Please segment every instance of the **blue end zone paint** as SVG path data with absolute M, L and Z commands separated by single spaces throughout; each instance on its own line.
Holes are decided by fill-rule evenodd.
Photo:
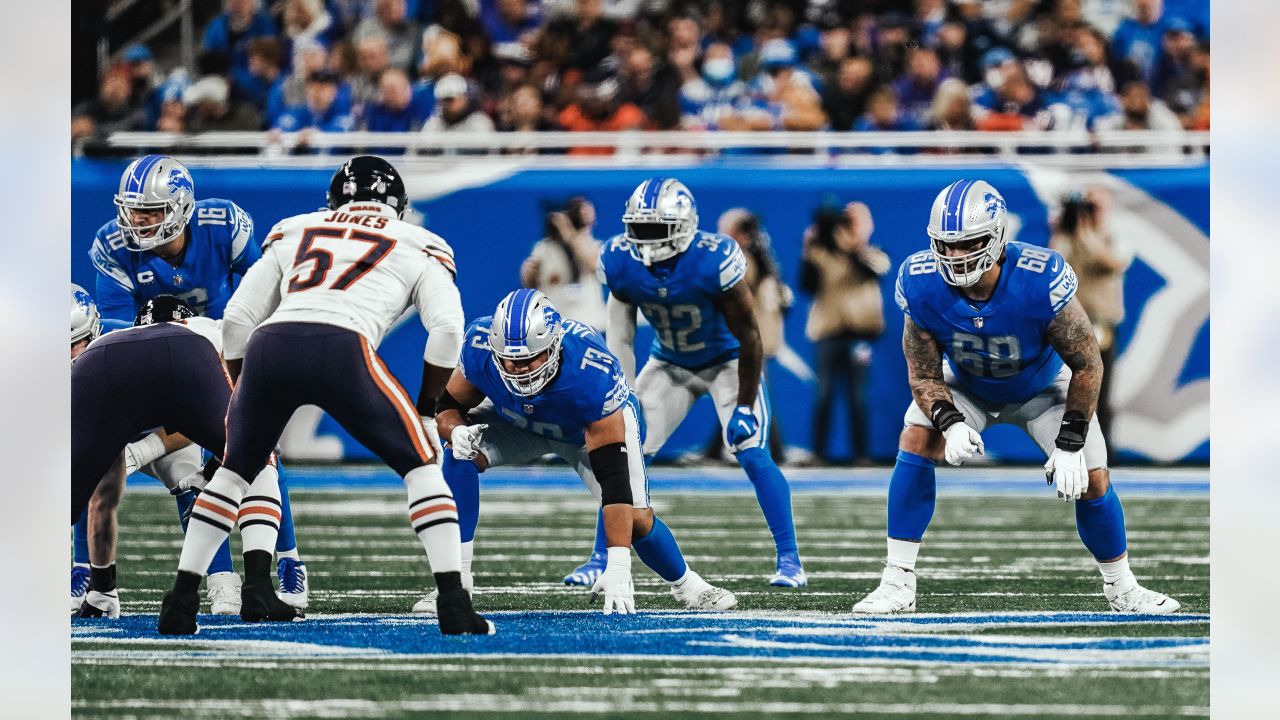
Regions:
M 446 638 L 439 635 L 433 619 L 416 616 L 327 616 L 294 623 L 249 625 L 225 616 L 200 616 L 201 632 L 192 639 L 157 635 L 154 615 L 127 615 L 116 621 L 73 620 L 72 639 L 105 644 L 109 652 L 111 640 L 122 640 L 121 649 L 139 650 L 137 643 L 165 643 L 153 650 L 196 657 L 229 656 L 425 655 L 620 656 L 643 658 L 701 657 L 896 662 L 1208 668 L 1208 637 L 1072 637 L 1074 627 L 1136 623 L 1201 625 L 1208 622 L 1208 615 L 1160 616 L 1078 613 L 1009 614 L 853 618 L 849 616 L 734 614 L 645 613 L 629 616 L 604 616 L 595 612 L 490 613 L 499 633 L 491 637 Z M 1062 636 L 1017 635 L 1026 627 L 1061 628 Z M 984 628 L 1007 628 L 1009 635 L 961 633 Z M 253 641 L 271 642 L 254 649 Z M 188 651 L 180 645 L 194 643 Z

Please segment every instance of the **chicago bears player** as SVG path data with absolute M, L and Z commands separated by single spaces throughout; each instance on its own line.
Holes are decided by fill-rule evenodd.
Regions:
M 434 416 L 436 402 L 457 363 L 464 327 L 451 249 L 442 238 L 400 219 L 408 204 L 404 182 L 389 162 L 375 156 L 358 156 L 343 164 L 332 177 L 327 197 L 329 210 L 287 218 L 276 225 L 266 238 L 263 258 L 250 269 L 228 305 L 222 330 L 229 373 L 239 377 L 227 414 L 226 454 L 195 506 L 173 589 L 164 596 L 157 628 L 163 635 L 196 633 L 196 588 L 213 554 L 230 531 L 227 521 L 259 508 L 279 507 L 274 477 L 259 475 L 287 422 L 299 406 L 310 403 L 322 408 L 405 479 L 410 525 L 422 542 L 439 588 L 439 630 L 444 634 L 490 634 L 494 626 L 473 610 L 469 594 L 462 588 L 457 506 L 441 473 Z M 374 351 L 392 325 L 409 306 L 415 307 L 428 333 L 417 409 Z M 268 556 L 260 560 L 246 555 L 244 587 L 270 586 Z
M 524 463 L 549 453 L 568 461 L 601 504 L 607 541 L 606 566 L 593 584 L 591 596 L 604 595 L 604 614 L 635 612 L 630 548 L 634 547 L 641 560 L 670 585 L 673 596 L 689 610 L 728 610 L 737 605 L 733 593 L 710 584 L 687 565 L 671 532 L 650 507 L 643 454 L 644 420 L 618 360 L 608 351 L 602 338 L 588 325 L 561 316 L 545 294 L 528 288 L 508 293 L 491 317 L 480 317 L 468 327 L 460 364 L 441 397 L 437 418 L 441 437 L 452 442 L 445 454 L 444 472 L 457 500 L 462 533 L 464 586 L 472 590 L 471 560 L 479 509 L 479 472 L 496 465 Z M 416 612 L 435 612 L 435 597 L 430 595 L 413 607 Z
M 72 452 L 71 522 L 82 518 L 91 498 L 101 517 L 113 516 L 124 479 L 122 452 L 129 439 L 157 427 L 167 427 L 206 448 L 221 449 L 225 442 L 224 420 L 232 391 L 217 348 L 220 340 L 216 321 L 198 317 L 179 297 L 160 296 L 146 301 L 135 327 L 112 332 L 93 341 L 76 357 L 71 369 Z M 113 565 L 92 567 L 90 591 L 79 613 L 82 617 L 119 617 L 119 602 Z M 286 611 L 290 618 L 297 611 L 272 594 L 269 581 L 265 588 L 244 587 L 238 612 L 248 621 Z M 240 519 L 246 558 L 259 554 L 269 559 L 275 537 L 250 526 L 261 523 L 249 507 Z M 95 491 L 103 481 L 116 486 L 107 497 Z M 262 470 L 275 478 L 274 466 Z M 113 562 L 114 544 L 109 550 Z
M 628 381 L 635 377 L 635 388 L 650 431 L 644 445 L 645 455 L 656 454 L 701 395 L 711 394 L 724 430 L 724 440 L 750 479 L 776 546 L 777 563 L 770 585 L 799 588 L 808 584 L 797 549 L 789 486 L 768 450 L 769 407 L 761 390 L 763 354 L 749 287 L 743 282 L 746 260 L 737 243 L 728 237 L 699 230 L 696 202 L 686 186 L 674 178 L 652 178 L 641 183 L 627 200 L 623 219 L 626 230 L 606 243 L 598 268 L 609 289 L 607 346 L 622 362 Z M 637 306 L 655 330 L 650 358 L 636 379 L 634 343 Z M 599 531 L 596 554 L 575 573 L 586 576 L 599 566 Z
M 213 198 L 196 200 L 194 183 L 188 169 L 170 156 L 148 155 L 133 161 L 124 171 L 114 200 L 118 215 L 99 229 L 89 253 L 97 272 L 96 295 L 102 318 L 109 329 L 130 325 L 143 302 L 160 295 L 179 296 L 200 315 L 219 320 L 240 278 L 261 255 L 251 217 L 232 201 Z M 282 519 L 277 555 L 282 598 L 301 609 L 307 607 L 309 594 L 306 570 L 297 550 L 287 489 L 282 490 Z M 179 473 L 200 462 L 198 447 L 190 446 L 178 453 L 178 460 L 164 457 L 187 444 L 180 438 L 170 438 L 161 432 L 136 444 L 137 456 L 132 451 L 125 457 L 130 470 L 157 461 L 162 481 L 171 486 L 178 478 L 167 476 L 168 465 L 176 465 Z M 210 594 L 219 593 L 219 611 L 234 614 L 240 579 L 233 571 L 229 545 L 218 551 L 209 574 Z M 179 517 L 187 516 L 192 496 L 177 495 Z M 77 525 L 77 538 L 83 534 Z
M 1108 476 L 1105 441 L 1094 416 L 1103 371 L 1096 339 L 1078 298 L 1075 272 L 1056 251 L 1006 239 L 1008 211 L 1000 192 L 984 181 L 960 180 L 943 189 L 934 201 L 927 229 L 931 247 L 908 258 L 899 269 L 895 297 L 905 316 L 903 343 L 914 401 L 908 410 L 888 494 L 888 557 L 880 586 L 853 607 L 855 613 L 910 612 L 916 610 L 915 560 L 935 507 L 935 464 L 940 458 L 955 466 L 985 449 L 980 433 L 993 423 L 1009 423 L 1022 429 L 1047 453 L 1046 478 L 1064 501 L 1073 502 L 1079 536 L 1096 560 L 1104 581 L 1103 592 L 1113 611 L 1162 614 L 1178 611 L 1177 600 L 1141 587 L 1129 569 L 1123 509 Z

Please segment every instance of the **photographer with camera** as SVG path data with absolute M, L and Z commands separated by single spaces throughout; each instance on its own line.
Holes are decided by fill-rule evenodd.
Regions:
M 1061 253 L 1077 274 L 1079 285 L 1076 294 L 1092 323 L 1099 345 L 1104 370 L 1096 413 L 1104 436 L 1111 438 L 1112 410 L 1110 400 L 1113 361 L 1115 357 L 1115 329 L 1124 319 L 1123 279 L 1133 257 L 1133 249 L 1118 240 L 1110 229 L 1108 218 L 1112 200 L 1110 190 L 1096 185 L 1085 192 L 1074 191 L 1066 194 L 1061 201 L 1061 211 L 1049 244 L 1051 248 Z
M 601 249 L 601 241 L 592 236 L 596 218 L 595 206 L 583 196 L 574 196 L 567 201 L 564 210 L 549 210 L 545 216 L 543 238 L 535 244 L 529 256 L 523 261 L 520 272 L 521 286 L 538 290 L 547 295 L 563 316 L 582 322 L 603 333 L 605 325 L 605 309 L 604 292 L 595 272 Z

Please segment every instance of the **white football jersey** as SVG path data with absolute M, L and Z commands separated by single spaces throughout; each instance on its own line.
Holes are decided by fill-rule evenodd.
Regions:
M 224 330 L 224 354 L 229 360 L 242 357 L 249 330 L 261 324 L 288 322 L 322 323 L 348 329 L 365 337 L 376 348 L 393 324 L 411 304 L 416 306 L 429 332 L 433 327 L 432 318 L 443 313 L 462 315 L 454 278 L 453 251 L 445 240 L 422 227 L 400 220 L 393 209 L 378 202 L 359 201 L 338 208 L 291 217 L 276 224 L 265 238 L 262 258 L 250 268 L 229 303 L 224 316 L 230 323 Z

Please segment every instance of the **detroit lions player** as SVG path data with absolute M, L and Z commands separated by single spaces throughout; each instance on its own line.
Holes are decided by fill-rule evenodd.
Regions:
M 687 187 L 674 178 L 652 178 L 640 184 L 627 201 L 623 218 L 626 231 L 607 242 L 599 263 L 603 281 L 609 286 L 607 345 L 623 364 L 628 381 L 635 376 L 634 338 L 637 306 L 656 331 L 650 358 L 634 384 L 650 430 L 644 446 L 645 455 L 656 454 L 701 395 L 711 394 L 724 430 L 724 440 L 748 475 L 776 545 L 777 563 L 770 585 L 799 588 L 808 584 L 797 549 L 789 486 L 768 450 L 769 407 L 761 390 L 763 353 L 750 290 L 743 281 L 746 260 L 735 240 L 699 229 L 696 202 Z M 575 572 L 589 572 L 598 562 L 598 555 Z
M 131 325 L 138 309 L 148 300 L 164 294 L 180 297 L 200 315 L 218 320 L 244 272 L 262 256 L 251 217 L 231 200 L 211 198 L 196 201 L 194 183 L 187 168 L 170 156 L 148 155 L 131 162 L 124 171 L 114 200 L 118 215 L 99 229 L 88 254 L 97 271 L 96 296 L 105 327 L 112 329 Z M 282 516 L 277 555 L 282 599 L 297 607 L 306 608 L 309 594 L 305 566 L 298 555 L 287 489 L 282 485 Z M 162 469 L 167 463 L 179 465 L 179 473 L 200 462 L 199 448 L 192 445 L 178 452 L 180 463 L 164 457 L 187 443 L 158 433 L 138 443 L 126 457 L 131 469 L 157 461 Z M 233 570 L 229 545 L 224 545 L 215 556 L 209 575 L 210 594 L 220 595 L 219 611 L 234 614 L 240 580 Z M 177 496 L 180 517 L 186 515 L 193 498 L 186 494 Z M 78 563 L 84 525 L 76 526 Z M 163 478 L 168 485 L 179 478 Z
M 478 318 L 467 329 L 460 362 L 439 401 L 437 419 L 440 436 L 451 441 L 442 469 L 457 501 L 463 544 L 463 579 L 468 590 L 472 589 L 471 559 L 479 509 L 479 472 L 494 465 L 523 463 L 549 453 L 568 461 L 601 504 L 607 541 L 607 564 L 592 586 L 592 599 L 603 594 L 605 614 L 635 612 L 630 549 L 671 586 L 673 596 L 689 610 L 729 610 L 737 604 L 731 592 L 711 585 L 687 565 L 672 533 L 650 508 L 643 450 L 645 428 L 638 401 L 626 381 L 620 363 L 607 349 L 602 338 L 590 326 L 561 316 L 545 294 L 528 288 L 510 292 L 499 304 L 493 316 Z M 430 595 L 413 607 L 416 612 L 435 612 L 435 597 Z
M 908 258 L 899 269 L 895 297 L 905 316 L 903 343 L 914 401 L 907 412 L 888 495 L 888 558 L 880 586 L 852 608 L 855 613 L 910 612 L 916 610 L 915 560 L 935 506 L 935 462 L 944 457 L 952 466 L 985 451 L 980 433 L 992 424 L 1007 423 L 1022 428 L 1047 454 L 1046 477 L 1061 499 L 1073 503 L 1079 536 L 1096 560 L 1104 580 L 1104 596 L 1115 611 L 1164 614 L 1180 608 L 1178 601 L 1140 586 L 1129 568 L 1123 508 L 1108 478 L 1105 443 L 1094 414 L 1103 371 L 1092 327 L 1077 297 L 1075 272 L 1056 251 L 1006 240 L 1008 212 L 1000 192 L 984 181 L 960 180 L 943 189 L 933 203 L 927 230 L 931 247 Z

